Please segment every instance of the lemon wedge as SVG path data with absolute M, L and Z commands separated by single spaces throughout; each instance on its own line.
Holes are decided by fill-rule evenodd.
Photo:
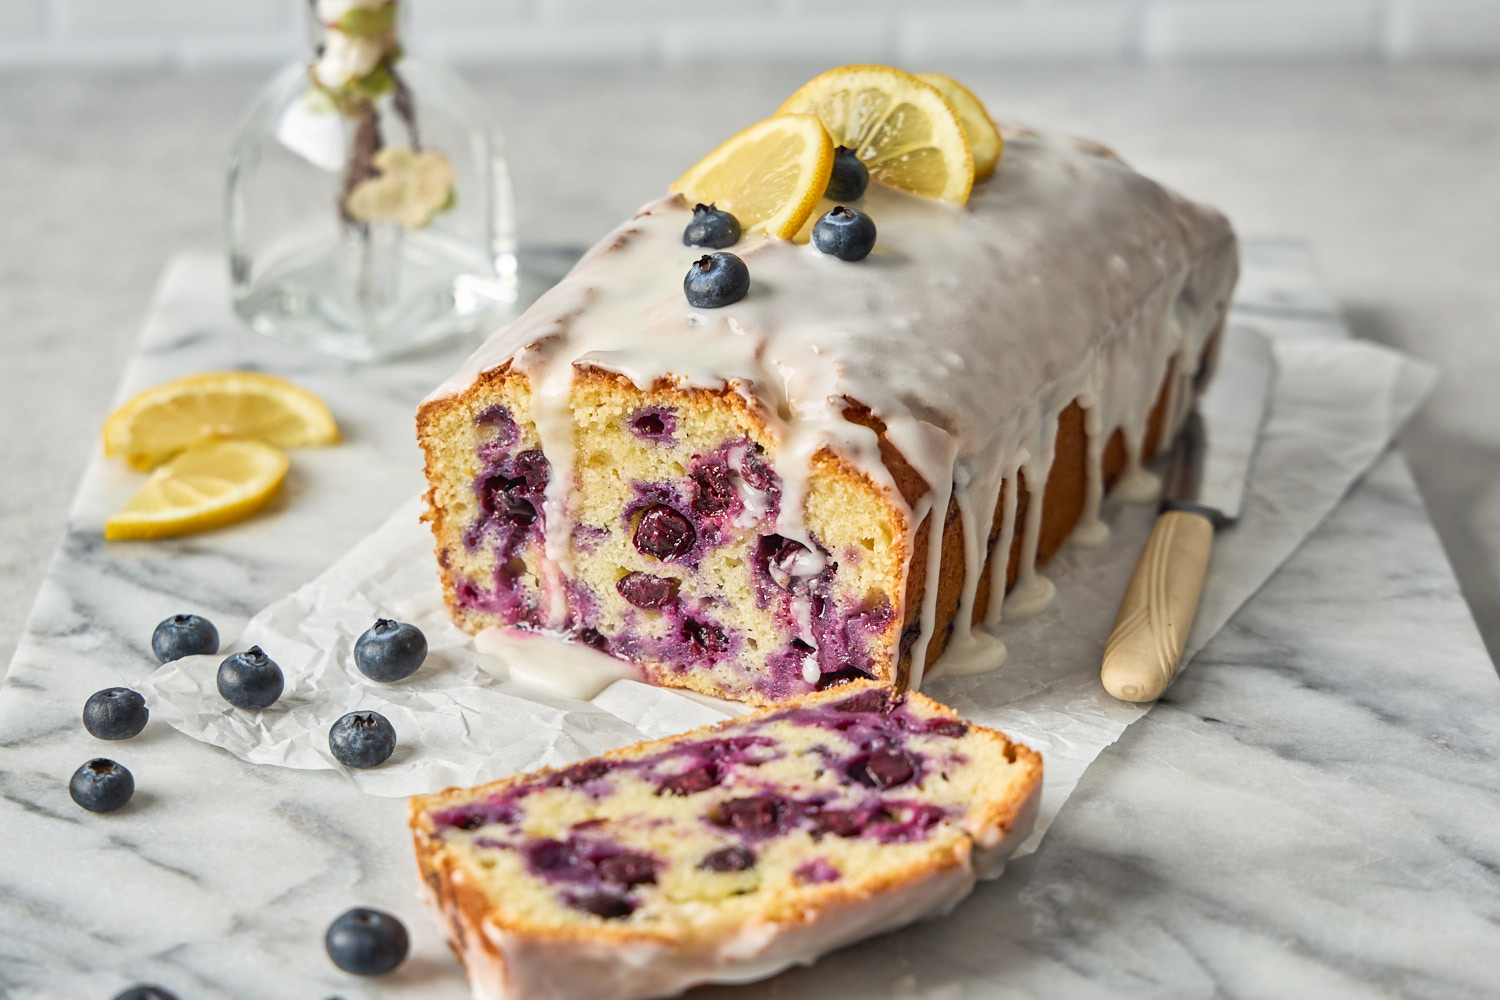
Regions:
M 278 448 L 253 439 L 223 439 L 192 445 L 155 470 L 122 510 L 108 518 L 103 529 L 106 540 L 154 539 L 198 532 L 240 521 L 263 508 L 277 492 L 290 465 L 287 456 Z
M 771 117 L 747 128 L 718 146 L 680 177 L 669 189 L 695 202 L 714 205 L 734 215 L 744 231 L 762 231 L 784 240 L 793 238 L 817 204 L 827 186 L 832 167 L 834 147 L 822 124 L 814 116 L 796 114 Z
M 934 86 L 949 102 L 958 114 L 962 128 L 968 140 L 974 164 L 974 178 L 976 182 L 984 180 L 992 174 L 1002 155 L 1003 140 L 991 117 L 982 103 L 973 93 L 955 79 L 939 73 L 919 73 L 917 78 Z
M 147 471 L 193 444 L 226 437 L 254 438 L 284 448 L 338 443 L 339 430 L 326 404 L 318 396 L 282 378 L 258 372 L 228 371 L 204 373 L 181 378 L 139 393 L 109 416 L 103 429 L 105 455 L 125 458 L 135 467 Z
M 853 150 L 869 170 L 871 178 L 909 192 L 957 204 L 966 202 L 974 177 L 974 162 L 958 113 L 936 87 L 900 70 L 886 66 L 846 66 L 827 71 L 802 86 L 780 106 L 781 114 L 814 114 L 821 120 L 835 143 Z

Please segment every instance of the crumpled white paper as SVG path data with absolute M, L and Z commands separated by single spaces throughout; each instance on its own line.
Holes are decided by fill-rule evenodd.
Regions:
M 438 588 L 430 538 L 414 499 L 321 576 L 253 617 L 240 640 L 215 657 L 188 657 L 159 667 L 140 687 L 154 715 L 194 738 L 219 746 L 250 762 L 305 769 L 340 768 L 327 749 L 327 728 L 347 711 L 374 708 L 391 720 L 400 740 L 395 755 L 380 768 L 345 772 L 372 795 L 400 796 L 496 779 L 521 770 L 570 762 L 636 740 L 673 734 L 735 714 L 736 708 L 622 679 L 588 702 L 561 697 L 495 677 L 496 664 L 447 619 Z M 1268 420 L 1250 478 L 1241 522 L 1219 535 L 1187 654 L 1195 653 L 1294 551 L 1384 449 L 1433 384 L 1431 370 L 1387 349 L 1339 338 L 1337 323 L 1325 321 L 1333 336 L 1309 336 L 1304 322 L 1255 316 L 1236 318 L 1273 336 L 1278 375 Z M 1000 728 L 1043 753 L 1046 775 L 1036 830 L 1018 853 L 1031 852 L 1093 759 L 1148 709 L 1108 697 L 1097 679 L 1101 652 L 1122 592 L 1154 519 L 1153 506 L 1110 503 L 1103 514 L 1114 536 L 1102 548 L 1068 548 L 1045 571 L 1058 587 L 1055 603 L 1040 615 L 998 628 L 1010 654 L 1001 671 L 931 681 L 923 690 L 980 723 Z M 413 622 L 429 640 L 428 662 L 406 681 L 382 685 L 364 678 L 351 663 L 354 641 L 378 616 Z M 276 706 L 256 714 L 229 709 L 214 689 L 217 664 L 227 651 L 259 644 L 285 671 L 288 688 Z

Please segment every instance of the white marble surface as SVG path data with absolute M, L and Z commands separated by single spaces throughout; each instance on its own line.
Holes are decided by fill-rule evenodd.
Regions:
M 855 948 L 762 985 L 697 993 L 728 997 L 1291 996 L 1491 996 L 1500 944 L 1500 787 L 1492 750 L 1500 741 L 1500 687 L 1400 458 L 1389 456 L 1199 657 L 1166 698 L 1088 771 L 1037 852 L 980 890 L 949 919 Z M 0 696 L 0 997 L 108 997 L 132 979 L 162 980 L 185 999 L 464 996 L 463 978 L 417 902 L 401 801 L 363 795 L 336 773 L 253 766 L 155 723 L 133 742 L 103 745 L 82 732 L 77 713 L 90 691 L 150 672 L 149 628 L 166 614 L 186 609 L 207 613 L 230 635 L 253 610 L 305 580 L 370 529 L 417 485 L 410 407 L 453 356 L 363 371 L 354 382 L 339 365 L 257 339 L 193 326 L 162 309 L 147 342 L 166 341 L 125 375 L 131 385 L 213 363 L 261 364 L 291 374 L 334 399 L 349 439 L 340 449 L 296 452 L 293 478 L 274 515 L 211 535 L 152 545 L 103 546 L 93 530 L 127 474 L 96 462 Z M 385 906 L 406 918 L 416 940 L 414 958 L 391 979 L 364 983 L 338 973 L 321 953 L 321 933 L 332 916 L 354 903 Z M 98 818 L 69 802 L 65 778 L 80 762 L 103 751 L 134 770 L 140 791 L 124 811 Z M 1313 284 L 1281 299 L 1291 315 L 1326 324 L 1327 298 Z

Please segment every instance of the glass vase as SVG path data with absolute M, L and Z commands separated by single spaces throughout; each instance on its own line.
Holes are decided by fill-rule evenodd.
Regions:
M 486 120 L 477 98 L 458 78 L 435 63 L 399 54 L 390 91 L 360 102 L 354 114 L 320 85 L 306 63 L 286 67 L 264 89 L 249 112 L 231 154 L 226 191 L 227 235 L 234 308 L 259 333 L 355 360 L 381 360 L 493 324 L 512 308 L 518 293 L 513 194 L 501 136 Z M 452 166 L 449 198 L 426 223 L 357 218 L 350 211 L 350 196 L 360 180 L 382 177 L 370 165 L 371 149 L 437 152 Z M 313 24 L 315 45 L 322 26 Z

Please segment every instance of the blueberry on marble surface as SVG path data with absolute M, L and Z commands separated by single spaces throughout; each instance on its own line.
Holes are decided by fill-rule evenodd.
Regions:
M 865 258 L 871 251 L 876 241 L 876 227 L 872 219 L 865 213 L 840 205 L 825 214 L 815 225 L 812 232 L 813 243 L 819 251 L 846 261 L 855 261 Z
M 836 148 L 829 181 L 824 196 L 832 201 L 851 201 L 860 198 L 866 190 L 869 180 L 868 169 L 852 150 L 841 145 Z
M 159 985 L 153 984 L 135 984 L 115 996 L 112 1000 L 179 1000 L 176 994 Z
M 427 642 L 423 633 L 416 626 L 382 618 L 362 634 L 355 644 L 354 661 L 359 670 L 368 677 L 379 682 L 394 682 L 408 677 L 420 667 L 427 654 Z
M 219 651 L 219 635 L 214 625 L 203 617 L 190 614 L 176 614 L 164 620 L 157 625 L 151 640 L 152 649 L 159 662 L 163 663 L 191 655 L 213 654 Z
M 704 205 L 700 203 L 694 206 L 692 219 L 684 230 L 683 241 L 685 245 L 722 249 L 734 245 L 741 237 L 741 226 L 731 213 L 717 208 L 715 204 Z
M 410 944 L 407 929 L 397 917 L 387 912 L 371 908 L 358 907 L 346 911 L 333 921 L 325 934 L 325 947 L 330 958 L 337 967 L 348 973 L 365 976 L 382 975 L 393 971 L 407 956 Z
M 328 740 L 330 751 L 337 761 L 345 766 L 362 769 L 375 767 L 385 762 L 393 753 L 397 740 L 395 731 L 389 720 L 379 713 L 371 711 L 357 711 L 346 714 L 330 727 Z
M 235 707 L 248 710 L 262 710 L 275 703 L 284 690 L 284 677 L 280 667 L 257 646 L 253 646 L 247 651 L 234 654 L 222 661 L 217 674 L 217 688 L 222 697 Z
M 748 291 L 750 283 L 749 269 L 740 258 L 731 253 L 719 252 L 701 257 L 691 266 L 684 280 L 684 290 L 689 304 L 696 308 L 716 308 L 726 306 L 742 299 Z
M 70 795 L 77 804 L 87 810 L 98 813 L 110 812 L 119 809 L 129 802 L 134 793 L 134 780 L 130 771 L 115 761 L 104 758 L 95 758 L 82 765 L 72 776 L 69 786 Z
M 85 729 L 96 738 L 107 740 L 120 740 L 132 738 L 140 733 L 147 723 L 149 713 L 143 697 L 138 693 L 126 687 L 112 687 L 95 692 L 86 702 L 82 716 Z

